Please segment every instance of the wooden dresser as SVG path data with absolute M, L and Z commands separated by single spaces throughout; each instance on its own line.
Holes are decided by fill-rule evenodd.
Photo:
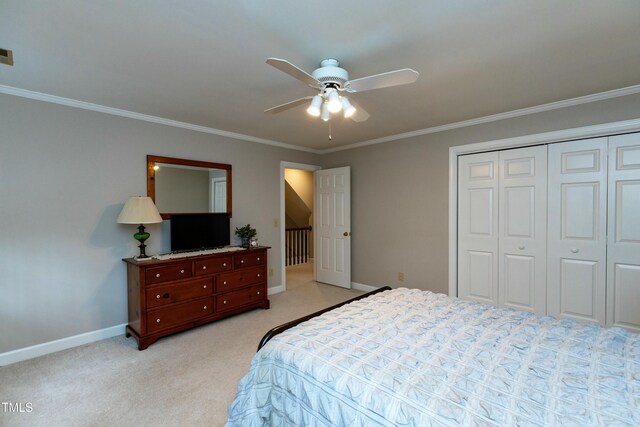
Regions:
M 132 258 L 124 259 L 127 265 L 128 293 L 128 324 L 126 328 L 126 337 L 132 336 L 137 340 L 139 350 L 143 350 L 160 338 L 184 330 L 256 308 L 270 308 L 267 296 L 267 246 L 250 249 L 164 260 L 137 261 Z

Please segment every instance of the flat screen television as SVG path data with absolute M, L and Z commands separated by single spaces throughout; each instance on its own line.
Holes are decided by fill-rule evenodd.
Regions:
M 171 219 L 171 251 L 183 251 L 205 249 L 226 246 L 230 244 L 230 218 L 228 213 L 210 213 L 206 214 L 172 214 Z

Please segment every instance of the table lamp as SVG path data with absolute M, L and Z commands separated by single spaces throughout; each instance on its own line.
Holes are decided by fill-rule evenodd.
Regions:
M 140 255 L 134 258 L 138 260 L 146 260 L 150 259 L 145 252 L 145 242 L 151 235 L 145 231 L 144 224 L 159 223 L 163 221 L 153 201 L 150 197 L 136 196 L 132 196 L 127 201 L 123 207 L 117 219 L 117 223 L 126 224 L 139 224 L 138 232 L 134 234 L 134 238 L 140 242 Z

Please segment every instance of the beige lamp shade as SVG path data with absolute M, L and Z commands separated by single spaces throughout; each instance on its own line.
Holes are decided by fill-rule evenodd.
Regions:
M 128 199 L 117 219 L 117 223 L 128 224 L 145 224 L 158 223 L 163 221 L 153 201 L 150 197 L 134 196 Z

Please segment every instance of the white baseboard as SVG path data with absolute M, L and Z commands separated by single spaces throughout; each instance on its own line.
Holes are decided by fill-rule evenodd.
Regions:
M 351 282 L 351 285 L 352 289 L 353 289 L 365 292 L 370 292 L 375 290 L 379 288 L 380 287 L 376 287 L 355 282 Z
M 268 294 L 269 296 L 275 294 L 285 291 L 285 286 L 283 285 L 279 285 L 277 286 L 268 288 Z
M 115 326 L 85 333 L 44 343 L 7 352 L 0 354 L 0 366 L 4 366 L 56 352 L 78 346 L 101 340 L 124 334 L 125 330 L 126 324 L 123 324 Z
M 0 353 L 0 367 L 60 351 L 101 340 L 124 334 L 125 330 L 126 324 L 119 325 L 52 341 L 3 353 Z M 350 287 L 359 291 L 368 292 L 378 289 L 377 287 L 352 282 Z M 268 296 L 282 292 L 286 289 L 284 285 L 277 286 L 268 288 Z

